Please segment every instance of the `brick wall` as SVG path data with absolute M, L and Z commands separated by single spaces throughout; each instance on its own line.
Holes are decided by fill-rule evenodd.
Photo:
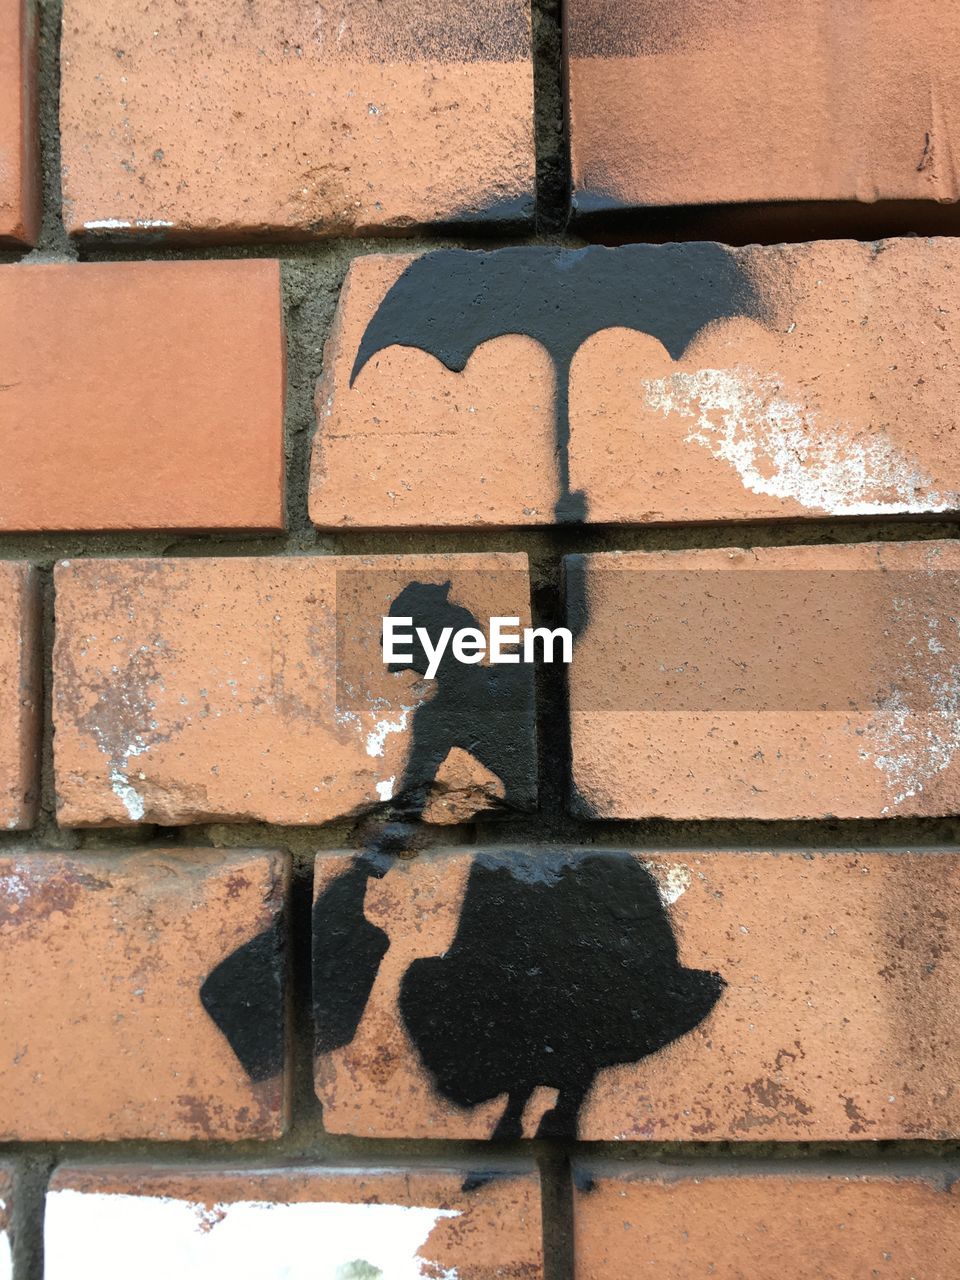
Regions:
M 960 433 L 960 218 L 951 152 L 960 124 L 956 18 L 933 3 L 710 5 L 545 0 L 263 1 L 0 0 L 0 1278 L 299 1276 L 332 1280 L 578 1280 L 713 1277 L 952 1280 L 959 1273 L 960 865 Z M 430 635 L 501 616 L 572 632 L 573 662 L 506 665 L 381 661 L 382 618 L 412 616 Z

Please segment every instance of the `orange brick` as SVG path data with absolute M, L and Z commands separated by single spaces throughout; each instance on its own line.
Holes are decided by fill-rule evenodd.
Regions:
M 17 265 L 0 268 L 0 341 L 4 354 L 0 433 L 4 470 L 0 485 L 0 531 L 144 529 L 275 530 L 283 528 L 283 436 L 284 350 L 278 263 L 269 261 Z
M 312 462 L 310 512 L 321 528 L 544 525 L 559 521 L 624 525 L 947 513 L 960 510 L 960 445 L 951 410 L 960 393 L 960 253 L 953 239 L 901 240 L 867 244 L 837 241 L 732 250 L 713 244 L 566 249 L 530 245 L 489 252 L 439 250 L 420 257 L 370 256 L 353 260 L 347 275 L 316 396 L 317 429 Z
M 172 11 L 145 10 L 139 0 L 114 0 L 107 11 L 97 0 L 67 0 L 64 13 L 61 111 L 65 216 L 70 233 L 141 239 L 303 238 L 400 230 L 435 223 L 509 223 L 530 221 L 534 205 L 533 85 L 530 6 L 521 0 L 322 0 L 306 8 L 275 0 L 189 0 Z
M 960 809 L 960 738 L 957 731 L 960 671 L 956 664 L 959 546 L 952 541 L 571 556 L 566 563 L 569 623 L 579 637 L 569 674 L 573 777 L 577 810 L 594 817 L 747 818 L 877 817 L 956 814 Z
M 53 1176 L 46 1202 L 44 1237 L 46 1280 L 66 1280 L 86 1271 L 105 1280 L 125 1280 L 148 1264 L 154 1274 L 175 1274 L 186 1280 L 232 1275 L 258 1276 L 258 1280 L 308 1280 L 334 1278 L 440 1276 L 471 1280 L 536 1280 L 543 1275 L 538 1177 L 528 1164 L 487 1168 L 480 1171 L 427 1168 L 364 1171 L 300 1167 L 283 1171 L 152 1168 L 143 1166 L 61 1167 Z M 465 1177 L 472 1175 L 473 1189 L 462 1190 Z
M 949 1178 L 938 1172 L 871 1175 L 860 1173 L 784 1173 L 763 1166 L 763 1172 L 715 1173 L 709 1166 L 635 1173 L 612 1166 L 585 1166 L 575 1170 L 574 1221 L 576 1280 L 635 1280 L 654 1275 L 660 1280 L 744 1280 L 778 1280 L 787 1275 L 793 1280 L 872 1280 L 878 1277 L 954 1280 L 960 1266 L 960 1200 Z
M 485 555 L 64 561 L 56 570 L 57 632 L 54 663 L 55 767 L 59 819 L 66 826 L 251 820 L 307 825 L 362 812 L 393 798 L 431 821 L 457 822 L 489 808 L 531 808 L 537 799 L 532 666 L 465 666 L 448 656 L 432 681 L 406 663 L 397 671 L 384 664 L 381 643 L 384 616 L 392 609 L 426 624 L 486 622 L 493 615 L 516 616 L 529 625 L 530 605 L 526 555 Z
M 572 0 L 565 12 L 574 205 L 580 212 L 701 205 L 770 206 L 761 211 L 773 219 L 777 202 L 800 202 L 806 221 L 827 201 L 866 210 L 875 202 L 905 202 L 907 219 L 943 212 L 940 225 L 957 225 L 952 209 L 960 193 L 951 158 L 951 142 L 960 127 L 960 78 L 953 53 L 960 37 L 957 12 L 933 0 L 880 0 L 839 10 L 828 0 L 770 0 L 760 9 L 729 0 L 694 8 L 625 0 L 613 16 L 602 0 Z M 825 216 L 839 216 L 829 204 Z
M 151 1138 L 156 1140 L 271 1138 L 283 1132 L 285 1113 L 282 913 L 288 876 L 287 858 L 277 854 L 170 849 L 129 853 L 28 853 L 0 858 L 0 982 L 5 993 L 0 1020 L 6 1052 L 0 1064 L 0 1134 L 3 1140 L 38 1140 Z
M 314 916 L 314 997 L 318 1050 L 315 1081 L 327 1131 L 368 1137 L 473 1139 L 565 1134 L 589 1141 L 842 1141 L 955 1138 L 960 1131 L 960 1104 L 954 1084 L 960 1062 L 959 857 L 952 853 L 757 852 L 645 853 L 606 849 L 492 849 L 425 853 L 383 871 L 365 856 L 318 856 Z
M 35 570 L 25 563 L 0 562 L 0 725 L 4 726 L 0 738 L 0 828 L 15 830 L 29 828 L 36 815 L 39 783 L 38 760 L 41 709 L 40 637 L 40 599 Z
M 32 0 L 0 0 L 0 243 L 34 244 L 39 231 L 40 203 L 35 91 L 36 65 L 36 12 Z

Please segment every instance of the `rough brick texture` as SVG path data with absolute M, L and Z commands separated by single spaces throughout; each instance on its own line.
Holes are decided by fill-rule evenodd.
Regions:
M 281 920 L 288 871 L 283 855 L 178 849 L 108 854 L 27 853 L 0 858 L 0 984 L 4 992 L 0 1039 L 7 1049 L 0 1061 L 0 1135 L 5 1140 L 271 1138 L 281 1134 L 285 1114 L 283 976 Z M 220 964 L 260 937 L 252 957 L 249 948 L 224 971 Z M 256 981 L 243 983 L 246 960 L 256 961 Z
M 475 1138 L 577 1133 L 583 1140 L 730 1141 L 944 1138 L 959 1131 L 960 1111 L 953 1084 L 960 1057 L 956 922 L 960 896 L 960 859 L 950 854 L 757 853 L 637 854 L 613 850 L 495 850 L 425 854 L 380 876 L 364 858 L 318 856 L 314 916 L 314 998 L 319 1052 L 315 1077 L 327 1131 L 365 1136 Z M 520 1105 L 506 1129 L 502 1121 L 511 1089 Z M 679 944 L 679 973 L 663 959 Z
M 571 0 L 566 10 L 570 125 L 575 208 L 585 213 L 629 207 L 787 202 L 915 202 L 920 207 L 956 201 L 960 194 L 950 150 L 960 124 L 960 75 L 950 54 L 960 37 L 957 14 L 935 0 L 878 0 L 837 9 L 829 0 L 771 0 L 759 8 L 731 0 L 685 7 L 626 0 L 613 11 L 603 0 Z
M 30 827 L 36 815 L 39 785 L 39 739 L 41 707 L 40 645 L 40 601 L 36 571 L 26 564 L 15 562 L 0 562 L 0 741 L 0 828 L 15 830 Z
M 439 250 L 420 258 L 376 256 L 354 259 L 347 276 L 317 392 L 318 427 L 312 465 L 311 516 L 320 527 L 470 526 L 539 525 L 571 520 L 624 524 L 942 513 L 960 510 L 960 449 L 951 408 L 960 394 L 960 253 L 951 239 L 830 242 L 732 250 L 715 245 L 632 246 L 574 251 L 532 246 L 484 254 Z
M 579 639 L 569 673 L 574 798 L 577 811 L 592 817 L 748 818 L 869 817 L 954 814 L 960 810 L 960 759 L 957 755 L 957 599 L 960 547 L 954 542 L 911 543 L 615 554 L 568 558 L 565 566 L 569 620 Z
M 16 265 L 0 268 L 0 346 L 3 352 L 0 442 L 5 467 L 0 482 L 0 531 L 139 529 L 279 529 L 283 527 L 283 437 L 284 347 L 277 262 L 192 262 Z
M 135 1166 L 58 1169 L 51 1182 L 45 1213 L 45 1273 L 47 1280 L 68 1280 L 80 1273 L 96 1274 L 100 1280 L 125 1280 L 149 1263 L 151 1273 L 197 1280 L 230 1275 L 255 1276 L 260 1280 L 412 1280 L 416 1277 L 455 1277 L 459 1280 L 538 1280 L 543 1275 L 538 1177 L 528 1165 L 475 1170 L 421 1167 L 411 1169 L 339 1170 L 310 1167 L 246 1172 Z M 462 1189 L 469 1171 L 477 1185 Z
M 489 808 L 528 808 L 534 803 L 536 775 L 532 667 L 467 667 L 450 658 L 432 681 L 412 664 L 384 665 L 381 648 L 382 618 L 392 610 L 426 625 L 504 615 L 530 622 L 529 585 L 525 555 L 486 555 L 65 561 L 56 569 L 57 629 L 54 664 L 55 765 L 59 820 L 65 825 L 198 822 L 214 819 L 254 819 L 289 824 L 318 823 L 428 789 L 410 802 L 430 820 L 457 821 Z
M 0 0 L 0 243 L 34 244 L 39 230 L 39 175 L 36 112 L 36 18 L 32 0 Z
M 13 1272 L 13 1222 L 14 1200 L 14 1172 L 12 1166 L 0 1165 L 0 1277 L 4 1280 L 12 1280 Z
M 664 1280 L 692 1280 L 703 1276 L 721 1280 L 778 1280 L 787 1275 L 793 1280 L 874 1280 L 882 1276 L 935 1280 L 952 1280 L 960 1266 L 960 1197 L 944 1175 L 911 1173 L 896 1176 L 781 1174 L 766 1167 L 762 1173 L 713 1173 L 708 1165 L 694 1172 L 679 1169 L 646 1177 L 609 1166 L 583 1166 L 575 1170 L 574 1219 L 576 1280 L 635 1280 L 654 1275 Z
M 66 0 L 61 108 L 65 213 L 70 233 L 148 238 L 292 238 L 396 230 L 434 223 L 528 221 L 533 212 L 534 170 L 530 9 L 525 0 L 324 0 L 307 8 L 272 0 L 251 7 L 245 0 L 194 0 L 163 13 L 136 0 L 118 0 L 106 8 L 96 0 Z

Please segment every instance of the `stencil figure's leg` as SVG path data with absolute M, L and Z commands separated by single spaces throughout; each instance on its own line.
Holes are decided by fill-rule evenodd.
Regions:
M 533 1087 L 525 1085 L 509 1092 L 506 1107 L 491 1136 L 494 1139 L 514 1139 L 523 1137 L 522 1124 L 524 1110 L 533 1091 Z
M 555 1107 L 544 1113 L 535 1135 L 539 1138 L 575 1139 L 577 1135 L 580 1111 L 595 1077 L 591 1075 L 564 1087 L 560 1090 Z

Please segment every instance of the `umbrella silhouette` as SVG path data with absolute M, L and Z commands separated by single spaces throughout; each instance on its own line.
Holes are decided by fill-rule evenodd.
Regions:
M 586 518 L 586 496 L 569 488 L 569 377 L 576 350 L 593 334 L 607 328 L 622 327 L 649 333 L 660 340 L 674 359 L 679 359 L 700 330 L 713 321 L 737 315 L 759 315 L 760 303 L 753 285 L 730 250 L 712 242 L 686 245 L 599 247 L 570 250 L 538 246 L 512 247 L 494 251 L 436 250 L 412 262 L 386 294 L 362 336 L 351 375 L 350 386 L 374 355 L 392 345 L 416 347 L 434 356 L 453 372 L 462 372 L 475 349 L 484 342 L 511 334 L 528 335 L 543 345 L 552 358 L 555 371 L 555 439 L 559 494 L 554 513 L 558 522 L 573 523 Z
M 439 1092 L 459 1106 L 472 1107 L 506 1093 L 507 1103 L 493 1137 L 521 1138 L 523 1109 L 537 1085 L 558 1090 L 556 1106 L 543 1117 L 538 1137 L 576 1137 L 580 1109 L 599 1069 L 644 1059 L 689 1032 L 709 1014 L 726 984 L 717 973 L 682 967 L 670 922 L 653 876 L 628 851 L 590 852 L 479 854 L 472 864 L 454 942 L 444 955 L 414 960 L 403 977 L 399 1000 L 402 1019 Z

